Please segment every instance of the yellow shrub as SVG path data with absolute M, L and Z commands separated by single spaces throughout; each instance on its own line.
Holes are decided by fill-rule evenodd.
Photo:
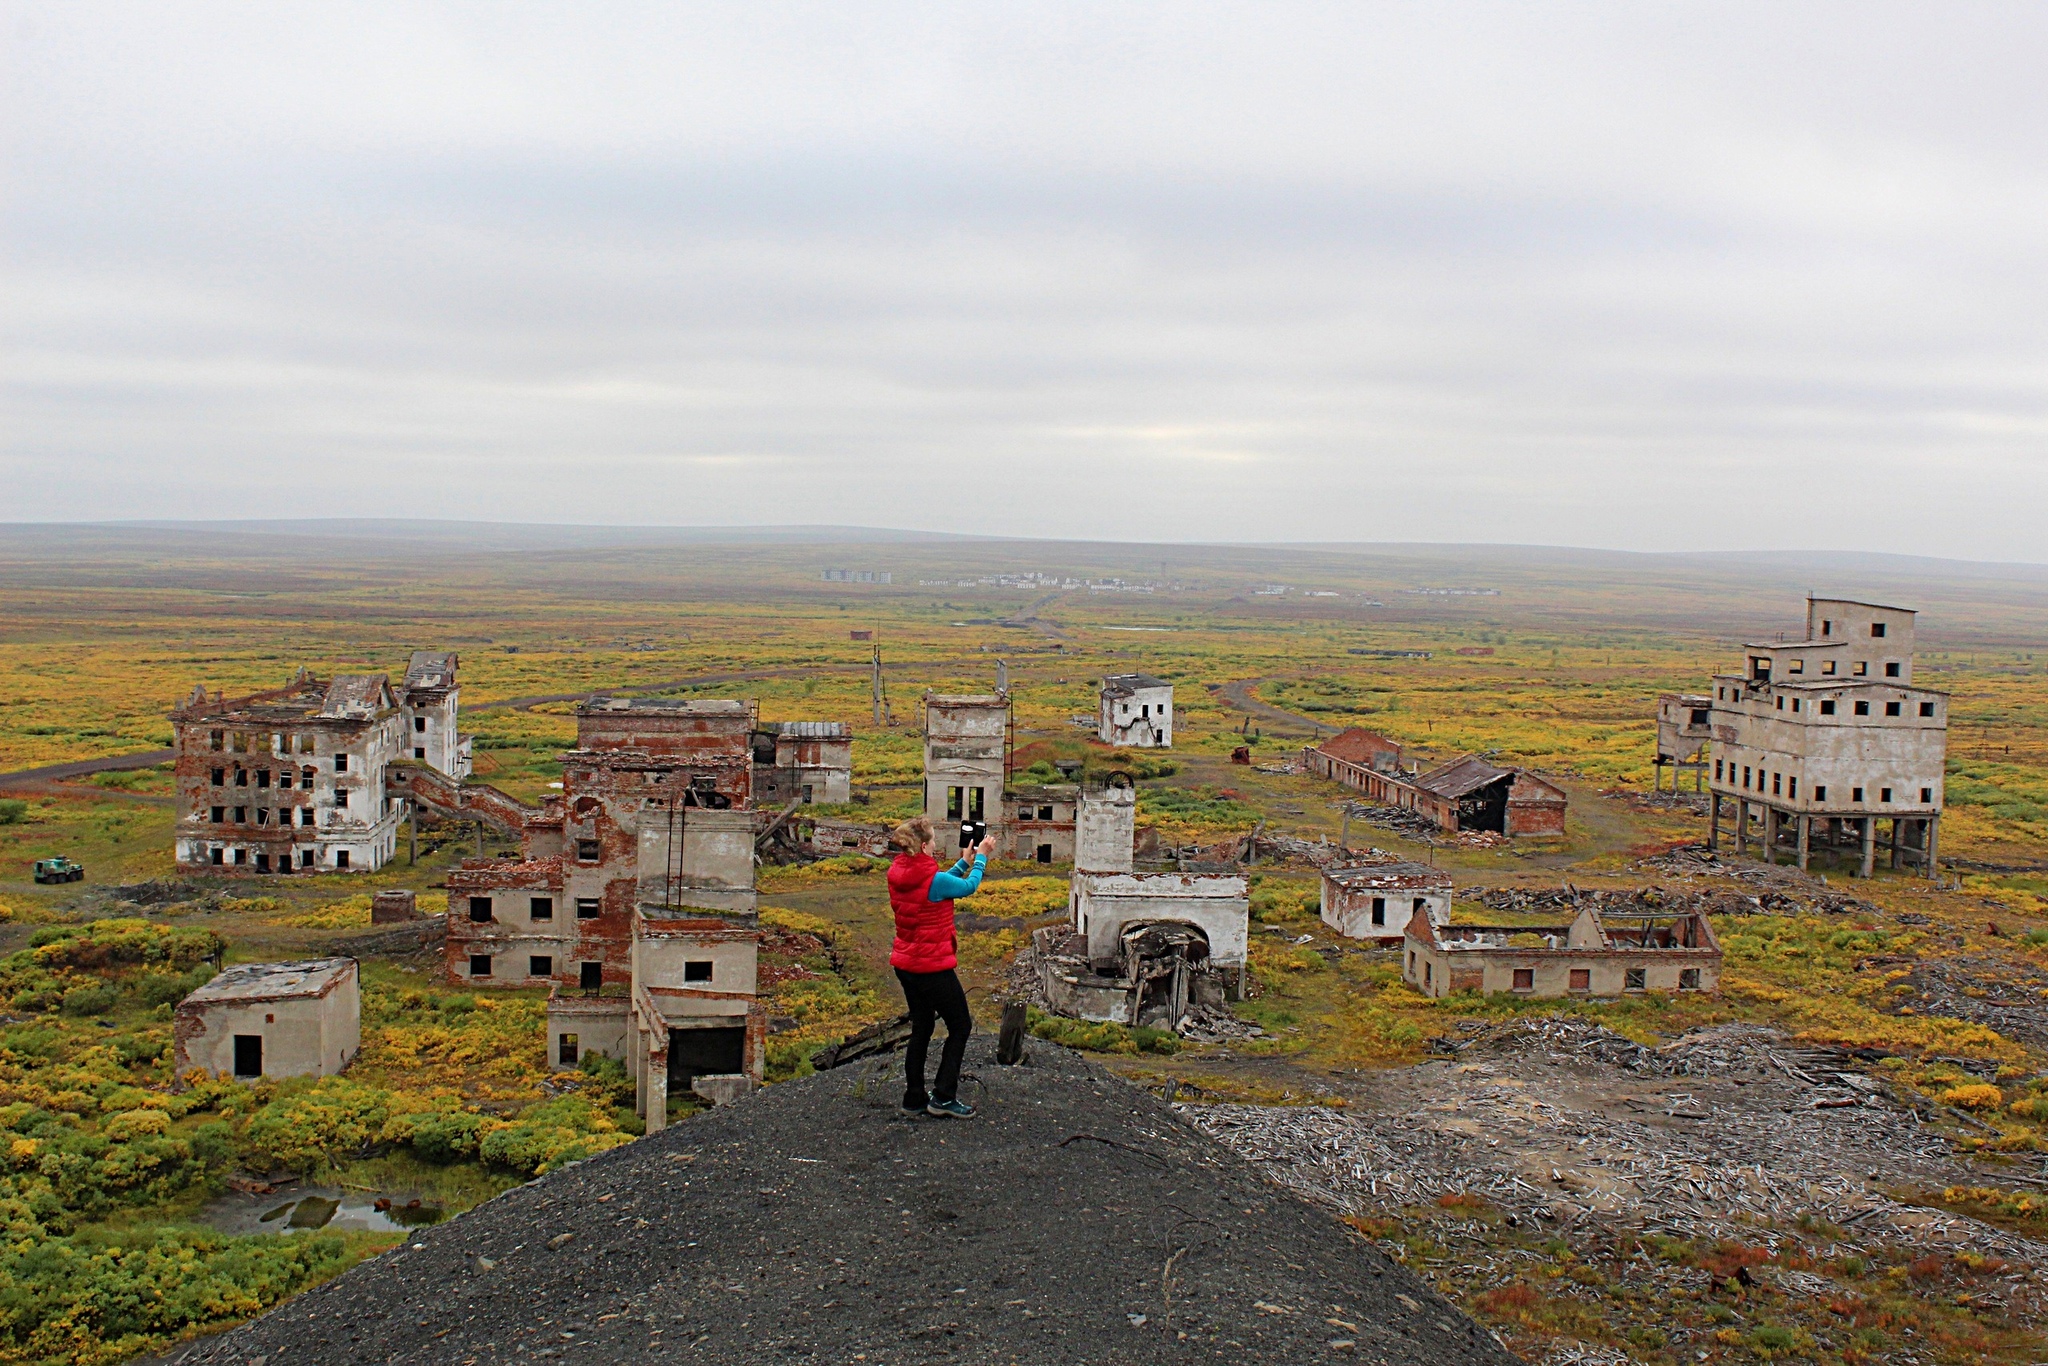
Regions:
M 813 935 L 830 943 L 836 937 L 836 926 L 822 917 L 782 907 L 761 907 L 759 914 L 760 923 L 797 933 Z
M 163 1135 L 170 1127 L 170 1117 L 158 1109 L 136 1109 L 115 1114 L 106 1121 L 102 1131 L 110 1140 L 123 1141 L 144 1136 Z
M 1964 1109 L 1979 1110 L 1999 1108 L 2004 1102 L 2002 1092 L 1995 1086 L 1983 1083 L 1956 1086 L 1942 1093 L 1941 1099 L 1944 1103 Z

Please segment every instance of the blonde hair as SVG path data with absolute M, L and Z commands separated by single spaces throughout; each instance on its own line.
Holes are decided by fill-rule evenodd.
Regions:
M 893 829 L 889 837 L 889 847 L 904 853 L 914 855 L 921 853 L 935 840 L 935 831 L 929 819 L 921 816 L 904 821 Z

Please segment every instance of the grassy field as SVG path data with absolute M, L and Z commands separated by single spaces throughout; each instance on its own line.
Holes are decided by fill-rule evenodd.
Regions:
M 1139 1082 L 1266 1104 L 1309 1100 L 1358 1070 L 1407 1067 L 1461 1022 L 1571 1011 L 1646 1043 L 1710 1022 L 1768 1022 L 1810 1042 L 1886 1050 L 1895 1082 L 1949 1115 L 1959 1149 L 2010 1159 L 2048 1147 L 2043 1041 L 1922 1002 L 1897 960 L 2048 980 L 2048 579 L 2022 570 L 1416 547 L 1270 550 L 961 542 L 663 545 L 453 543 L 261 528 L 247 532 L 0 533 L 0 771 L 144 750 L 168 743 L 166 712 L 200 683 L 232 692 L 279 685 L 296 669 L 397 672 L 414 647 L 457 650 L 479 777 L 528 800 L 544 792 L 574 731 L 572 694 L 616 688 L 757 699 L 763 717 L 852 722 L 859 810 L 879 820 L 915 807 L 920 693 L 989 689 L 1003 660 L 1018 702 L 1020 765 L 1068 757 L 1107 762 L 1083 730 L 1101 674 L 1144 669 L 1177 682 L 1177 747 L 1142 783 L 1143 818 L 1175 842 L 1206 843 L 1250 828 L 1335 839 L 1343 825 L 1335 788 L 1282 767 L 1318 724 L 1383 730 L 1424 761 L 1478 751 L 1544 771 L 1573 796 L 1567 838 L 1499 850 L 1433 847 L 1355 824 L 1350 838 L 1450 867 L 1462 886 L 1632 888 L 1662 881 L 1639 860 L 1700 837 L 1696 813 L 1648 805 L 1654 698 L 1735 666 L 1741 642 L 1794 630 L 1807 586 L 1921 607 L 1919 679 L 1954 694 L 1943 886 L 1891 875 L 1855 887 L 1867 916 L 1724 916 L 1725 990 L 1717 997 L 1597 1003 L 1425 999 L 1402 984 L 1390 958 L 1348 951 L 1321 934 L 1305 869 L 1267 868 L 1254 889 L 1255 1038 L 1221 1052 L 1112 1029 L 1044 1032 L 1092 1047 Z M 0 1336 L 0 1361 L 109 1361 L 263 1307 L 383 1244 L 374 1235 L 302 1244 L 295 1261 L 268 1242 L 212 1234 L 196 1214 L 232 1169 L 275 1166 L 464 1207 L 547 1165 L 635 1133 L 629 1091 L 601 1072 L 543 1089 L 538 997 L 462 994 L 405 961 L 368 967 L 363 1061 L 341 1082 L 166 1100 L 167 998 L 208 935 L 239 961 L 315 952 L 366 924 L 369 892 L 409 885 L 429 899 L 465 838 L 431 832 L 420 864 L 287 886 L 193 885 L 173 892 L 169 915 L 118 889 L 170 876 L 168 773 L 146 769 L 17 792 L 0 801 L 0 944 L 17 979 L 0 1047 L 0 1116 L 14 1135 L 18 1242 L 55 1260 L 0 1265 L 0 1292 L 60 1263 L 73 1270 Z M 801 1073 L 812 1048 L 896 1009 L 880 865 L 843 860 L 764 872 L 772 1077 Z M 982 926 L 962 936 L 963 971 L 984 1021 L 1029 930 L 1064 906 L 1064 870 L 1006 866 L 970 906 Z M 208 1309 L 120 1316 L 179 1259 L 199 1258 L 225 1288 Z M 66 1184 L 56 1150 L 157 1165 L 147 1180 Z M 117 962 L 49 949 L 102 932 L 163 944 Z M 866 644 L 853 631 L 880 635 L 894 725 L 873 724 Z M 37 889 L 28 863 L 60 853 L 89 866 L 86 883 Z M 1773 1336 L 1703 1341 L 1700 1360 L 1771 1360 Z M 2007 1324 L 1992 1359 L 2033 1360 L 2044 1340 Z M 1492 1323 L 1511 1321 L 1518 1299 L 1452 1287 Z M 2020 1207 L 1990 1178 L 1957 1202 L 1995 1212 Z M 889 570 L 889 586 L 821 582 L 827 566 Z M 1227 684 L 1298 722 L 1233 706 Z M 93 1248 L 129 1269 L 95 1282 Z M 1516 1344 L 1572 1338 L 1563 1321 Z

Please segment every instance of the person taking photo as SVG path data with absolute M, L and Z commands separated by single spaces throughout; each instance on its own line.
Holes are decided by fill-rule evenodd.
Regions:
M 971 1118 L 976 1111 L 957 1097 L 960 1073 L 972 1022 L 964 990 L 958 978 L 954 900 L 977 891 L 995 842 L 985 837 L 957 861 L 949 870 L 939 868 L 933 824 L 921 816 L 898 825 L 890 836 L 890 847 L 897 852 L 886 877 L 896 928 L 889 961 L 903 989 L 913 1028 L 906 1049 L 904 1110 L 938 1117 Z M 929 1093 L 925 1086 L 927 1054 L 936 1019 L 944 1018 L 947 1030 L 938 1071 Z

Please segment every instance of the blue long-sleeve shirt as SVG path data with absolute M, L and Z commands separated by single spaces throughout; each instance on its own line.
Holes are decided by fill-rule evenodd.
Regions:
M 963 856 L 952 868 L 935 874 L 928 893 L 928 901 L 935 903 L 969 895 L 977 890 L 982 880 L 986 862 L 985 857 L 978 854 L 972 860 L 971 870 L 967 857 Z

